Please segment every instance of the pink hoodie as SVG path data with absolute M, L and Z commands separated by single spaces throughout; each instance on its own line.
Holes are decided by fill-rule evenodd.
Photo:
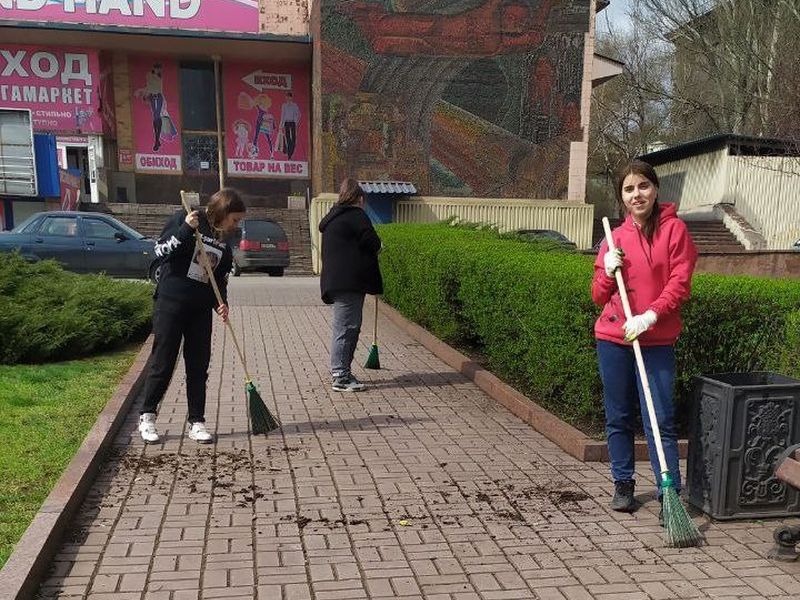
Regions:
M 673 345 L 681 332 L 680 305 L 690 297 L 691 279 L 697 258 L 697 250 L 684 222 L 678 218 L 674 204 L 660 204 L 659 225 L 650 245 L 630 215 L 612 233 L 615 244 L 625 252 L 622 271 L 633 315 L 641 314 L 649 309 L 654 311 L 658 317 L 656 324 L 638 338 L 642 346 Z M 603 310 L 595 325 L 595 335 L 597 339 L 628 345 L 624 340 L 623 326 L 625 318 L 615 279 L 606 276 L 603 259 L 608 245 L 604 240 L 595 262 L 595 271 L 592 284 L 592 298 Z

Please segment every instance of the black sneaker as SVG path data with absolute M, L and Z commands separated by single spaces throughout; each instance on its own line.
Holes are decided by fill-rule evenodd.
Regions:
M 633 480 L 615 481 L 615 493 L 610 505 L 612 510 L 620 512 L 634 512 L 636 509 L 636 502 L 634 497 L 635 481 Z
M 339 377 L 335 377 L 333 381 L 332 388 L 334 391 L 347 392 L 356 392 L 366 390 L 366 386 L 355 378 L 352 374 Z

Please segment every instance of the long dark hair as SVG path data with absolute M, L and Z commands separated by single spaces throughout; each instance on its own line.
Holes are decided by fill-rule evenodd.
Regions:
M 356 205 L 364 196 L 364 192 L 360 187 L 358 181 L 353 178 L 348 177 L 341 183 L 337 204 L 344 206 Z
M 206 208 L 206 215 L 210 225 L 217 230 L 228 215 L 232 213 L 237 213 L 246 212 L 246 208 L 244 203 L 239 194 L 235 189 L 225 187 L 213 194 Z
M 646 178 L 654 185 L 657 191 L 659 187 L 659 179 L 653 167 L 647 162 L 640 160 L 633 160 L 617 172 L 616 185 L 617 198 L 623 211 L 627 210 L 622 199 L 622 187 L 625 179 L 629 174 L 638 175 Z M 642 227 L 642 232 L 647 240 L 651 242 L 658 228 L 660 209 L 658 201 L 658 195 L 657 195 L 651 212 L 646 221 Z

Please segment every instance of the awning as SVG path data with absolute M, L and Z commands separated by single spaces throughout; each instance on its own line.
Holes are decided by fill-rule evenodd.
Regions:
M 409 195 L 416 195 L 417 191 L 413 183 L 401 181 L 359 181 L 360 188 L 367 194 L 386 194 Z

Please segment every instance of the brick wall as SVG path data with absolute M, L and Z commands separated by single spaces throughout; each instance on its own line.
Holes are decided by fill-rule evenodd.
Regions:
M 764 251 L 762 252 L 723 253 L 704 253 L 699 256 L 696 272 L 713 273 L 728 275 L 746 275 L 777 278 L 800 278 L 800 252 L 784 251 Z

